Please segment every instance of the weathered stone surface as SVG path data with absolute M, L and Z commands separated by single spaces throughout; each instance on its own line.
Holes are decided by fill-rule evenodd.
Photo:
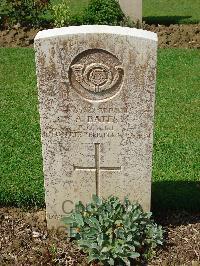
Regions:
M 155 83 L 157 40 L 156 34 L 141 30 L 117 27 L 101 26 L 81 26 L 49 30 L 39 32 L 35 39 L 36 58 L 39 94 L 39 107 L 40 111 L 46 198 L 47 218 L 49 227 L 61 225 L 59 219 L 73 208 L 75 202 L 80 200 L 84 203 L 89 202 L 93 193 L 103 197 L 113 194 L 119 196 L 122 200 L 126 195 L 132 200 L 140 202 L 145 210 L 150 210 L 152 157 L 153 127 Z
M 121 8 L 126 15 L 127 16 L 129 16 L 131 20 L 133 20 L 135 22 L 139 21 L 142 22 L 142 0 L 119 0 L 119 1 Z

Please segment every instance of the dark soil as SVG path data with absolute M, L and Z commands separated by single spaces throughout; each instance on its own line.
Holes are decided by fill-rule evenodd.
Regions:
M 145 29 L 151 31 L 156 32 L 158 35 L 158 44 L 159 48 L 200 48 L 200 24 L 191 24 L 189 25 L 172 25 L 168 26 L 162 25 L 157 26 L 151 25 L 145 25 Z
M 87 265 L 85 256 L 79 252 L 79 250 L 71 243 L 69 241 L 64 233 L 52 231 L 47 231 L 45 216 L 45 212 L 43 210 L 35 212 L 26 212 L 16 208 L 0 208 L 0 266 L 10 266 L 49 265 Z
M 64 233 L 52 231 L 47 231 L 46 225 L 45 214 L 44 210 L 27 212 L 14 208 L 0 208 L 0 266 L 8 266 L 51 265 L 84 266 L 88 265 L 86 258 L 67 238 Z M 190 215 L 186 213 L 177 214 L 173 214 L 164 216 L 159 215 L 158 223 L 163 225 L 166 232 L 166 242 L 163 248 L 157 251 L 155 258 L 149 263 L 149 266 L 155 266 L 159 265 L 166 266 L 172 265 L 175 266 L 185 266 L 189 265 L 196 266 L 200 265 L 200 213 L 195 215 Z
M 145 24 L 143 28 L 157 33 L 159 41 L 159 47 L 162 48 L 176 47 L 177 48 L 200 48 L 200 24 L 180 25 L 172 25 L 168 26 L 162 25 L 154 26 L 156 25 L 149 25 Z M 16 26 L 15 28 L 8 30 L 0 30 L 0 47 L 33 47 L 33 41 L 35 36 L 40 29 L 19 28 Z

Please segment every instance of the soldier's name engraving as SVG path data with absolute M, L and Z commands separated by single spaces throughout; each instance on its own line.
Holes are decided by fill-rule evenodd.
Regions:
M 99 123 L 117 123 L 118 121 L 116 117 L 115 116 L 105 115 L 99 115 L 97 116 L 88 116 L 87 118 L 87 122 L 90 123 L 94 123 L 98 122 Z

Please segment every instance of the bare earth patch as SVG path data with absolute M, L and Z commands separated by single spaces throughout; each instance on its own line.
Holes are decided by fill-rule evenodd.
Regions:
M 69 241 L 64 233 L 52 231 L 47 231 L 46 225 L 45 214 L 45 210 L 27 212 L 16 208 L 0 208 L 0 266 L 8 265 L 13 266 L 26 265 L 55 265 L 84 266 L 88 265 L 86 257 Z M 163 248 L 157 251 L 155 258 L 149 264 L 149 266 L 155 266 L 160 265 L 165 266 L 169 265 L 184 266 L 191 265 L 196 266 L 200 265 L 200 214 L 190 215 L 186 213 L 174 214 L 164 216 L 160 216 L 157 220 L 158 223 L 163 225 L 166 232 L 166 242 Z
M 159 48 L 200 48 L 200 24 L 191 24 L 189 25 L 172 25 L 168 26 L 162 25 L 157 26 L 151 25 L 145 25 L 145 29 L 151 31 L 156 32 L 158 35 L 158 44 Z
M 168 48 L 172 47 L 177 48 L 200 48 L 200 24 L 191 24 L 189 25 L 172 25 L 168 26 L 162 25 L 157 26 L 153 25 L 144 25 L 144 29 L 152 31 L 158 33 L 159 45 L 160 48 Z M 4 30 L 0 31 L 0 47 L 33 47 L 33 41 L 35 36 L 40 29 L 16 28 L 9 30 Z

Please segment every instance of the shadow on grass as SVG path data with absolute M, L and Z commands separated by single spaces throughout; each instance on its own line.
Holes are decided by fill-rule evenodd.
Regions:
M 169 211 L 176 212 L 178 211 L 183 212 L 190 212 L 188 213 L 200 212 L 200 182 L 184 182 L 178 181 L 176 182 L 165 181 L 161 182 L 154 182 L 152 186 L 152 208 L 153 212 L 158 212 L 165 213 Z
M 149 16 L 147 17 L 143 17 L 143 21 L 144 21 L 148 24 L 154 24 L 156 25 L 160 24 L 168 26 L 171 24 L 176 24 L 187 23 L 197 23 L 197 21 L 192 21 L 191 18 L 193 16 Z

